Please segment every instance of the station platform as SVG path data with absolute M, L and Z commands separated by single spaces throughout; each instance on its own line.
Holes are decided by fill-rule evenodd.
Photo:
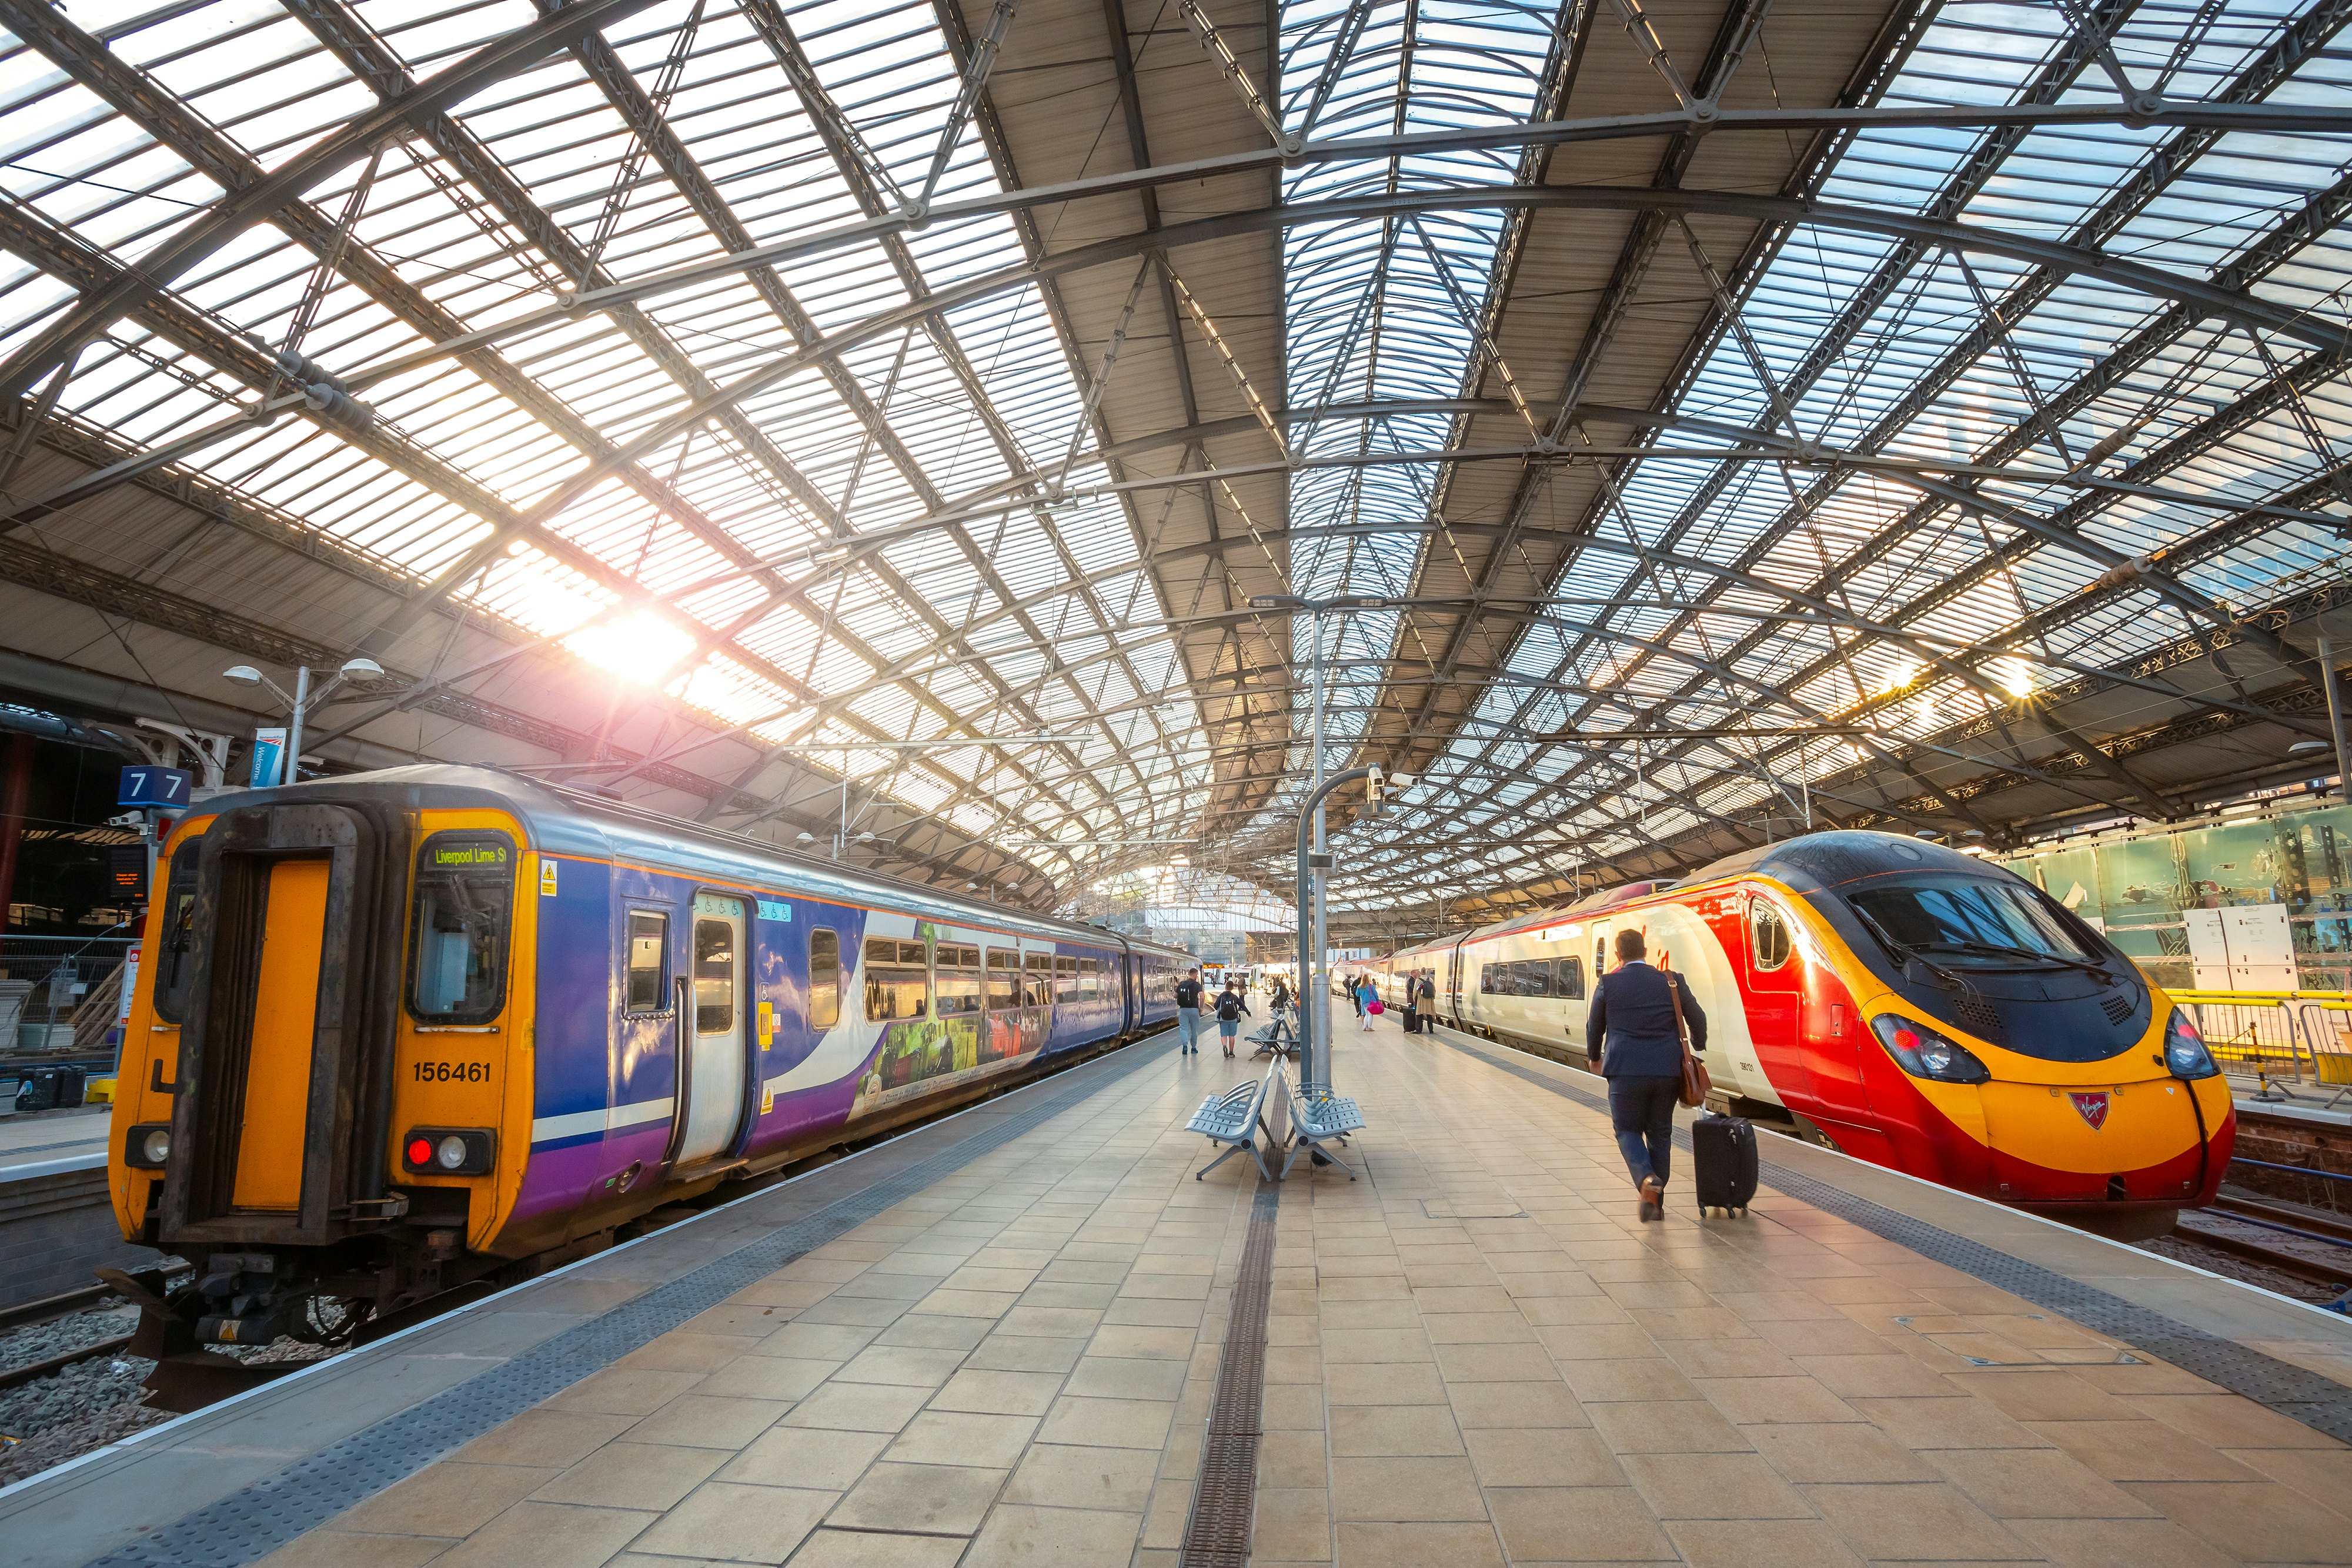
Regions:
M 1246 1158 L 1192 1179 L 1214 1152 L 1181 1129 L 1202 1098 L 1264 1065 L 1180 1054 L 1163 1035 L 0 1492 L 0 1534 L 9 1563 L 677 1568 L 698 1562 L 903 1568 L 1327 1563 L 1348 1568 L 1657 1562 L 1723 1564 L 1995 1562 L 2075 1565 L 2352 1562 L 2352 1322 L 1807 1146 L 1768 1140 L 1766 1186 L 1748 1218 L 1700 1220 L 1681 1194 L 1664 1225 L 1638 1225 L 1592 1078 L 1463 1036 L 1403 1037 L 1387 1021 L 1368 1034 L 1342 1025 L 1334 1075 L 1370 1121 L 1347 1153 L 1361 1179 L 1328 1168 L 1263 1185 Z

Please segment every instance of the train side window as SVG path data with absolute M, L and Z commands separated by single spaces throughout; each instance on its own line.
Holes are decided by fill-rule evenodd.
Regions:
M 698 919 L 694 928 L 695 1028 L 698 1034 L 719 1034 L 732 1030 L 736 1019 L 735 993 L 737 954 L 733 925 L 724 919 Z
M 191 840 L 179 846 L 172 855 L 165 900 L 165 915 L 159 938 L 160 954 L 152 990 L 152 1004 L 157 1017 L 170 1024 L 182 1021 L 193 966 L 194 905 L 201 840 Z
M 870 937 L 865 945 L 865 1016 L 872 1021 L 922 1018 L 928 1015 L 928 971 L 924 946 L 919 942 L 904 942 L 886 937 Z
M 935 986 L 938 1015 L 943 1018 L 979 1014 L 982 1008 L 982 950 L 978 947 L 941 943 L 935 950 Z
M 1528 996 L 1547 997 L 1551 994 L 1552 965 L 1547 960 L 1524 960 L 1521 966 L 1522 977 L 1521 993 Z
M 1024 1006 L 1045 1006 L 1052 1000 L 1054 963 L 1053 955 L 1033 952 L 1025 955 L 1026 980 Z
M 1490 963 L 1480 965 L 1480 992 L 1491 995 L 1496 989 L 1495 965 Z
M 665 1013 L 668 1005 L 668 916 L 662 913 L 631 909 L 627 914 L 626 1011 L 632 1014 Z
M 1078 971 L 1078 998 L 1083 1000 L 1096 999 L 1102 994 L 1101 964 L 1099 958 L 1083 957 L 1077 960 Z
M 1073 956 L 1062 956 L 1055 958 L 1055 1000 L 1064 1003 L 1075 1002 L 1077 996 L 1077 960 Z
M 1758 896 L 1749 901 L 1749 924 L 1755 967 L 1760 971 L 1777 970 L 1788 962 L 1791 949 L 1790 935 L 1784 918 L 1776 906 L 1767 900 Z
M 503 1005 L 512 897 L 512 844 L 503 834 L 467 832 L 433 834 L 419 849 L 413 899 L 413 932 L 409 956 L 409 1009 L 420 1022 L 483 1023 L 496 1018 Z
M 806 1009 L 808 1024 L 813 1030 L 826 1030 L 838 1025 L 841 1010 L 840 937 L 832 928 L 817 927 L 809 932 L 809 977 Z
M 991 1012 L 1010 1010 L 1020 1006 L 1021 956 L 1012 949 L 992 948 L 987 953 L 987 1008 Z
M 1596 976 L 1605 975 L 1608 970 L 1607 957 L 1608 943 L 1607 935 L 1603 933 L 1596 937 L 1593 965 L 1593 969 Z
M 1558 960 L 1557 995 L 1570 999 L 1583 999 L 1586 994 L 1581 958 L 1575 956 L 1566 956 Z

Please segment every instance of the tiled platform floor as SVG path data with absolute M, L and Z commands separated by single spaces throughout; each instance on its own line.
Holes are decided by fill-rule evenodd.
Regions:
M 2352 1449 L 1843 1222 L 1767 1191 L 1751 1221 L 1636 1225 L 1608 1131 L 1595 1114 L 1446 1046 L 1387 1029 L 1342 1038 L 1339 1072 L 1373 1123 L 1358 1143 L 1367 1178 L 1294 1177 L 1281 1195 L 1254 1562 L 1386 1568 L 1683 1561 L 1705 1564 L 2021 1562 L 2092 1565 L 2352 1563 Z M 1174 1130 L 1202 1094 L 1235 1073 L 1215 1054 L 1167 1061 L 789 1267 L 278 1552 L 271 1563 L 522 1568 L 734 1561 L 816 1568 L 1173 1567 L 1192 1488 L 1250 1194 L 1240 1161 L 1195 1184 L 1203 1145 Z

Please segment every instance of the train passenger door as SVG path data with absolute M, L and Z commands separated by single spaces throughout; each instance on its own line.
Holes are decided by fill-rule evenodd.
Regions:
M 1801 964 L 1795 958 L 1787 916 L 1767 897 L 1750 893 L 1738 904 L 1746 996 L 1744 999 L 1749 1036 L 1762 1071 L 1782 1096 L 1806 1092 L 1809 1079 L 1799 1037 Z
M 688 1166 L 725 1151 L 734 1143 L 740 1118 L 746 1080 L 748 966 L 745 952 L 745 905 L 739 898 L 699 893 L 694 902 L 691 1051 L 686 1061 L 677 1113 L 682 1128 L 672 1163 Z

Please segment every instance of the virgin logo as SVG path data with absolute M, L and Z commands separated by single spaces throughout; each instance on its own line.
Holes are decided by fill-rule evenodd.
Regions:
M 2101 1130 L 2107 1117 L 2110 1106 L 2110 1094 L 2106 1092 L 2074 1092 L 2068 1095 L 2074 1107 L 2088 1125 L 2095 1131 Z

